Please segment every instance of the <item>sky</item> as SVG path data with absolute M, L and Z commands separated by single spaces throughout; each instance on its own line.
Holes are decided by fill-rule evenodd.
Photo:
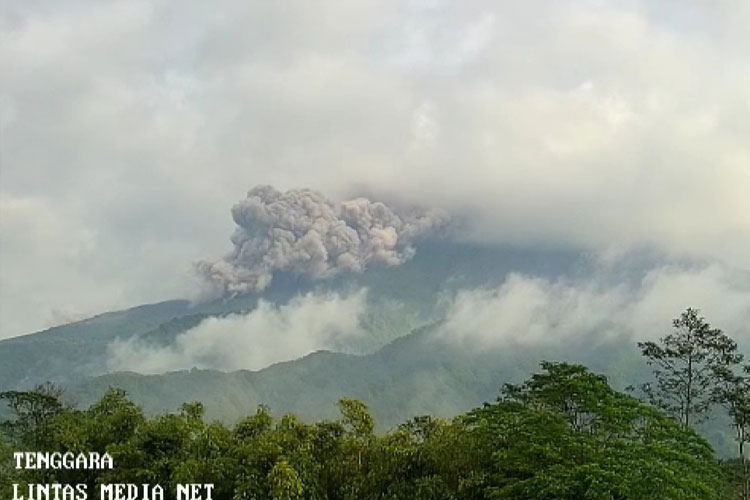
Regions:
M 188 295 L 197 282 L 192 263 L 226 254 L 233 226 L 230 208 L 257 184 L 271 184 L 279 189 L 312 188 L 337 201 L 364 194 L 376 199 L 440 209 L 469 221 L 465 237 L 480 242 L 576 249 L 605 256 L 650 247 L 667 256 L 702 260 L 728 270 L 750 271 L 750 3 L 743 0 L 579 1 L 319 1 L 315 2 L 81 1 L 54 2 L 5 0 L 0 7 L 0 245 L 0 339 L 115 309 Z

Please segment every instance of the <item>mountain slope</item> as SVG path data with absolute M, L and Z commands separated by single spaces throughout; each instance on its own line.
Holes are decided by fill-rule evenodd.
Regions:
M 205 405 L 208 417 L 231 423 L 253 412 L 258 405 L 266 405 L 276 414 L 293 413 L 311 421 L 337 418 L 336 402 L 344 396 L 359 399 L 369 406 L 381 431 L 391 428 L 414 416 L 427 414 L 450 417 L 496 399 L 503 384 L 520 382 L 539 369 L 540 360 L 564 361 L 583 364 L 595 372 L 607 374 L 613 386 L 621 390 L 645 380 L 649 372 L 635 344 L 628 338 L 599 339 L 594 334 L 560 342 L 553 341 L 531 345 L 509 344 L 493 346 L 447 343 L 432 335 L 437 325 L 420 330 L 394 341 L 372 354 L 357 355 L 320 351 L 296 360 L 276 364 L 255 372 L 243 370 L 227 373 L 214 370 L 192 370 L 172 372 L 161 375 L 144 375 L 133 373 L 114 373 L 87 379 L 67 389 L 67 397 L 81 407 L 90 404 L 112 387 L 122 388 L 149 413 L 154 414 L 177 411 L 183 402 L 200 401 Z M 722 412 L 717 411 L 700 429 L 721 456 L 732 456 L 734 449 L 729 423 Z
M 357 344 L 342 344 L 341 349 L 347 352 L 364 353 L 372 352 L 393 340 L 437 319 L 441 312 L 436 308 L 442 298 L 463 287 L 470 288 L 500 283 L 511 272 L 524 272 L 532 275 L 555 276 L 568 272 L 578 272 L 583 266 L 580 256 L 571 252 L 552 252 L 462 244 L 443 241 L 427 241 L 421 245 L 415 257 L 401 266 L 373 268 L 361 274 L 339 275 L 327 280 L 312 281 L 306 278 L 282 273 L 275 276 L 272 284 L 262 295 L 248 294 L 196 304 L 181 300 L 141 306 L 122 311 L 107 313 L 82 321 L 48 329 L 37 333 L 0 341 L 0 389 L 26 388 L 48 380 L 65 384 L 107 372 L 107 347 L 116 339 L 137 338 L 155 346 L 167 346 L 173 343 L 176 337 L 208 317 L 252 311 L 262 299 L 275 304 L 285 304 L 293 297 L 313 291 L 346 293 L 364 288 L 368 290 L 368 310 L 363 319 L 363 326 L 368 334 L 360 337 Z
M 122 387 L 150 413 L 175 411 L 185 401 L 197 400 L 205 403 L 209 416 L 230 422 L 253 411 L 258 404 L 266 404 L 276 413 L 291 412 L 310 419 L 331 418 L 335 416 L 336 401 L 342 397 L 352 397 L 366 401 L 381 426 L 390 427 L 412 416 L 426 413 L 449 416 L 495 398 L 503 383 L 520 381 L 537 369 L 540 360 L 547 359 L 583 362 L 594 370 L 609 373 L 615 386 L 623 387 L 642 372 L 643 363 L 633 344 L 624 338 L 598 342 L 591 338 L 584 338 L 564 344 L 554 343 L 532 346 L 510 345 L 494 348 L 446 343 L 434 337 L 430 329 L 425 328 L 393 342 L 373 354 L 360 356 L 329 352 L 316 352 L 298 360 L 276 364 L 257 372 L 241 371 L 228 373 L 196 369 L 157 375 L 143 375 L 132 373 L 115 373 L 89 379 L 71 390 L 70 395 L 80 404 L 89 404 L 110 387 Z
M 172 319 L 186 314 L 189 310 L 189 302 L 181 300 L 165 302 L 141 306 L 126 310 L 102 314 L 82 321 L 52 328 L 38 333 L 0 341 L 0 389 L 31 386 L 49 380 L 64 384 L 92 374 L 100 374 L 106 372 L 106 360 L 104 356 L 108 344 L 116 338 L 123 336 L 131 336 L 147 332 Z

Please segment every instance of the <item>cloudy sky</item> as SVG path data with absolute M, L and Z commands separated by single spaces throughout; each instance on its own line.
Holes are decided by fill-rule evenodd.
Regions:
M 471 221 L 469 238 L 491 242 L 574 248 L 610 255 L 645 246 L 676 257 L 700 258 L 733 269 L 750 269 L 750 5 L 746 0 L 579 1 L 344 1 L 291 2 L 43 1 L 5 0 L 0 13 L 0 339 L 119 307 L 183 296 L 195 283 L 192 262 L 226 253 L 233 224 L 228 209 L 256 184 L 271 184 L 281 189 L 310 187 L 336 200 L 359 194 L 447 210 Z

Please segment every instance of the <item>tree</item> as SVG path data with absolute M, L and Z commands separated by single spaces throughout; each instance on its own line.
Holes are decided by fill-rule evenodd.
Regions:
M 519 386 L 506 386 L 499 402 L 471 412 L 463 419 L 469 431 L 476 434 L 478 442 L 492 444 L 478 447 L 492 453 L 492 471 L 483 498 L 511 498 L 517 500 L 643 499 L 648 498 L 705 500 L 714 498 L 718 472 L 711 449 L 707 442 L 691 429 L 683 427 L 660 411 L 612 389 L 603 376 L 591 373 L 585 367 L 563 363 L 543 363 L 544 370 Z
M 649 365 L 653 367 L 655 382 L 642 385 L 642 389 L 651 403 L 661 408 L 675 417 L 683 426 L 688 427 L 703 420 L 716 400 L 719 380 L 719 373 L 727 367 L 739 363 L 743 357 L 737 353 L 737 344 L 720 330 L 709 325 L 696 309 L 689 308 L 673 321 L 674 332 L 661 338 L 659 342 L 639 342 L 638 344 Z
M 344 398 L 339 400 L 338 404 L 342 417 L 342 423 L 347 431 L 356 437 L 366 439 L 371 435 L 374 429 L 374 420 L 369 411 L 368 407 L 363 403 L 357 400 Z
M 91 405 L 87 412 L 88 438 L 87 451 L 105 452 L 107 446 L 125 441 L 133 436 L 137 428 L 144 423 L 144 416 L 142 410 L 128 398 L 127 393 L 121 389 L 110 388 L 98 401 Z
M 273 420 L 270 414 L 268 407 L 261 405 L 258 406 L 254 415 L 248 416 L 241 420 L 235 427 L 234 432 L 237 438 L 241 440 L 253 438 L 263 433 L 268 431 L 272 428 Z
M 744 367 L 744 373 L 736 373 L 727 366 L 718 372 L 720 379 L 720 388 L 716 400 L 725 407 L 730 417 L 735 433 L 735 440 L 738 446 L 739 478 L 740 487 L 743 500 L 750 500 L 750 473 L 745 448 L 750 441 L 750 363 Z
M 13 450 L 8 442 L 6 442 L 2 435 L 0 435 L 0 498 L 13 498 L 12 493 L 11 485 L 18 480 L 18 473 L 12 461 L 12 454 Z
M 34 450 L 42 450 L 50 448 L 51 432 L 51 423 L 56 416 L 60 414 L 67 408 L 61 400 L 62 390 L 52 384 L 47 383 L 37 386 L 33 391 L 7 391 L 0 393 L 0 401 L 4 400 L 15 415 L 15 419 L 0 423 L 0 429 L 8 435 L 15 444 Z
M 268 480 L 270 484 L 271 498 L 274 500 L 295 500 L 301 498 L 303 491 L 303 486 L 298 474 L 285 460 L 281 460 L 274 465 L 268 476 Z
M 291 414 L 275 419 L 264 406 L 231 429 L 219 422 L 205 423 L 201 403 L 184 404 L 179 413 L 147 417 L 122 391 L 111 390 L 86 410 L 56 407 L 41 396 L 18 393 L 8 394 L 22 421 L 42 422 L 44 426 L 28 425 L 13 443 L 0 433 L 0 498 L 10 498 L 9 483 L 86 484 L 91 492 L 102 483 L 159 484 L 168 492 L 185 483 L 215 483 L 215 500 L 302 499 L 352 500 L 363 498 L 399 500 L 478 500 L 510 498 L 517 500 L 716 500 L 718 471 L 716 456 L 703 438 L 654 407 L 611 389 L 605 377 L 588 371 L 585 367 L 563 363 L 543 363 L 543 370 L 522 384 L 506 386 L 500 400 L 449 421 L 427 416 L 415 418 L 382 436 L 374 433 L 375 422 L 364 403 L 348 399 L 340 401 L 341 419 L 308 424 Z M 107 451 L 117 466 L 109 470 L 15 470 L 11 458 L 13 449 L 34 438 L 43 426 L 45 450 L 63 452 Z M 739 481 L 731 480 L 723 493 L 734 495 Z
M 573 429 L 579 431 L 588 429 L 594 422 L 594 417 L 601 408 L 606 396 L 612 393 L 605 376 L 591 373 L 584 366 L 565 363 L 556 363 L 544 361 L 541 365 L 544 371 L 534 375 L 527 381 L 520 385 L 507 384 L 503 387 L 501 401 L 517 401 L 529 406 L 550 409 L 565 416 Z

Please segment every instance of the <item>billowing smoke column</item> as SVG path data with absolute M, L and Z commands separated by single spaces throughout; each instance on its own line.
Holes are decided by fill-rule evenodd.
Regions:
M 275 271 L 286 271 L 317 277 L 327 277 L 343 271 L 361 272 L 372 262 L 391 266 L 402 264 L 414 254 L 413 241 L 419 236 L 445 225 L 448 219 L 441 211 L 414 211 L 399 213 L 382 203 L 359 198 L 339 203 L 332 202 L 316 191 L 303 189 L 281 192 L 270 186 L 257 186 L 248 192 L 247 198 L 234 205 L 231 212 L 237 228 L 231 239 L 235 249 L 222 260 L 214 262 L 201 261 L 196 264 L 199 273 L 222 292 L 231 294 L 262 290 L 270 284 Z

